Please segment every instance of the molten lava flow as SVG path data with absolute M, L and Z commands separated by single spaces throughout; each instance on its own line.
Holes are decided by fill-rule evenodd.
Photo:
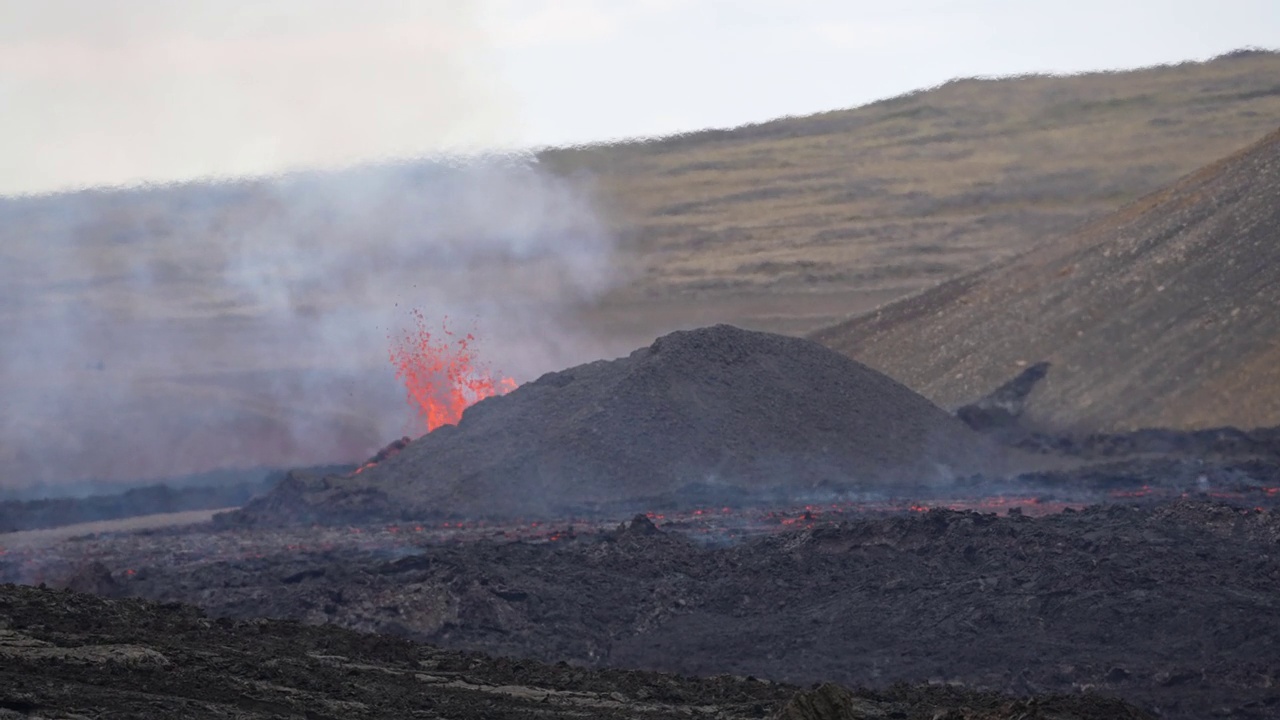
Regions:
M 411 442 L 411 438 L 406 436 L 398 440 L 394 441 L 382 449 L 372 458 L 352 472 L 351 475 L 357 475 L 387 459 L 396 455 L 402 450 Z
M 475 339 L 471 334 L 457 336 L 442 324 L 442 338 L 438 339 L 427 329 L 424 315 L 415 309 L 416 328 L 409 331 L 390 350 L 390 360 L 396 368 L 396 375 L 405 385 L 409 401 L 426 425 L 425 431 L 429 432 L 443 425 L 457 424 L 466 408 L 484 398 L 504 394 L 517 386 L 512 378 L 494 379 L 486 367 L 477 363 L 471 345 Z

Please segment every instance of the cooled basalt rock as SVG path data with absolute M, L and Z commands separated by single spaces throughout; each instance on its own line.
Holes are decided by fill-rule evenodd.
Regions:
M 336 628 L 257 619 L 244 622 L 208 618 L 191 606 L 108 600 L 75 593 L 0 584 L 0 719 L 105 717 L 152 718 L 251 718 L 284 717 L 371 719 L 413 717 L 482 720 L 501 718 L 677 720 L 692 717 L 713 717 L 725 720 L 757 720 L 775 715 L 798 690 L 795 686 L 727 676 L 699 678 L 622 670 L 595 669 L 447 651 L 427 645 Z M 858 703 L 872 717 L 932 720 L 940 715 L 1001 720 L 1036 717 L 1085 720 L 1144 717 L 1131 707 L 1113 699 L 1098 703 L 1099 713 L 1071 714 L 1076 699 L 1043 698 L 1044 715 L 1027 715 L 1013 698 L 953 688 L 944 698 L 926 686 L 902 687 L 880 699 L 860 690 Z

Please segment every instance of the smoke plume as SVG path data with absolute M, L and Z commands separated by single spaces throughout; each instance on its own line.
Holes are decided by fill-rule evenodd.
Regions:
M 388 361 L 388 344 L 420 310 L 429 322 L 476 333 L 480 358 L 518 380 L 605 353 L 568 318 L 614 283 L 611 240 L 596 220 L 585 186 L 547 175 L 529 157 L 476 158 L 476 148 L 511 147 L 520 140 L 518 123 L 476 3 L 450 0 L 190 0 L 181 3 L 0 0 L 0 267 L 0 492 L 83 479 L 153 479 L 210 469 L 356 461 L 413 428 L 414 415 Z M 471 159 L 405 162 L 405 158 L 455 158 L 464 150 Z
M 598 221 L 585 186 L 547 173 L 526 157 L 372 165 L 340 172 L 297 174 L 277 178 L 0 199 L 0 387 L 6 411 L 0 421 L 0 488 L 88 478 L 114 479 L 163 477 L 221 467 L 275 466 L 358 460 L 412 428 L 414 414 L 388 360 L 389 338 L 401 335 L 416 308 L 428 318 L 477 335 L 480 358 L 519 380 L 598 356 L 606 350 L 575 326 L 570 315 L 614 284 L 613 241 Z

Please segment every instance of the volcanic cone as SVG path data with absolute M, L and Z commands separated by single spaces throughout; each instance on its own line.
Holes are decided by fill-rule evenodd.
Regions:
M 741 500 L 819 497 L 848 492 L 878 491 L 905 485 L 936 485 L 989 468 L 990 451 L 975 433 L 919 395 L 886 376 L 812 341 L 721 326 L 670 334 L 624 358 L 587 364 L 546 375 L 503 396 L 485 399 L 468 409 L 457 426 L 445 426 L 416 440 L 395 455 L 353 477 L 307 481 L 295 477 L 276 491 L 289 497 L 270 497 L 245 511 L 301 507 L 303 519 L 358 515 L 411 516 L 523 517 L 604 510 L 632 512 L 652 508 L 654 503 L 716 504 Z

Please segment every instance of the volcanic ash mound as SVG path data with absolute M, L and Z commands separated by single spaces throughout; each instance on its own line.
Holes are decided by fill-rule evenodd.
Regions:
M 624 358 L 587 364 L 544 376 L 503 396 L 485 399 L 467 410 L 457 426 L 445 426 L 411 443 L 398 454 L 353 477 L 309 480 L 295 476 L 241 512 L 241 518 L 289 515 L 305 520 L 425 516 L 508 517 L 644 510 L 651 507 L 780 498 L 799 499 L 844 491 L 878 490 L 945 483 L 953 477 L 990 471 L 991 448 L 960 422 L 899 382 L 812 341 L 721 326 L 669 334 Z

